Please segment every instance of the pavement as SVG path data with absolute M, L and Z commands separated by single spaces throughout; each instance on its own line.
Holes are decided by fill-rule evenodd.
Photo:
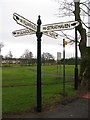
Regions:
M 5 114 L 3 115 L 3 119 L 6 118 L 10 118 L 10 120 L 14 118 L 20 119 L 33 118 L 85 118 L 89 119 L 90 117 L 89 113 L 90 114 L 89 102 L 90 104 L 90 92 L 89 92 L 79 98 L 73 101 L 72 102 L 65 105 L 59 104 L 61 105 L 59 105 L 54 109 L 42 112 L 27 113 L 19 114 Z

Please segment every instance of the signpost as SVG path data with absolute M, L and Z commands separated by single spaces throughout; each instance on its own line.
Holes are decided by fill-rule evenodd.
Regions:
M 42 32 L 47 31 L 54 31 L 67 30 L 72 29 L 79 25 L 79 22 L 77 21 L 69 21 L 67 22 L 63 22 L 50 24 L 44 25 L 42 27 Z M 23 17 L 16 13 L 13 14 L 13 19 L 19 24 L 29 29 L 31 29 L 36 32 L 37 30 L 37 25 Z
M 41 40 L 42 34 L 44 34 L 50 37 L 57 39 L 59 35 L 57 35 L 59 34 L 53 31 L 68 30 L 69 30 L 74 28 L 79 25 L 79 22 L 77 21 L 73 21 L 67 22 L 57 23 L 45 25 L 42 26 L 42 33 L 41 30 L 41 20 L 39 15 L 38 18 L 37 25 L 30 21 L 20 15 L 16 13 L 13 14 L 13 18 L 17 23 L 18 24 L 24 26 L 26 29 L 17 30 L 12 32 L 13 36 L 16 37 L 21 36 L 35 34 L 36 32 L 37 40 L 37 111 L 40 112 L 42 111 L 42 101 L 41 86 Z
M 42 108 L 42 103 L 41 90 L 41 41 L 42 33 L 40 28 L 41 24 L 41 20 L 39 15 L 38 17 L 37 26 L 37 30 L 36 34 L 37 38 L 37 111 L 40 112 L 41 112 Z
M 16 13 L 13 14 L 13 18 L 17 23 L 17 24 L 21 25 L 27 28 L 28 29 L 26 29 L 17 30 L 13 32 L 11 33 L 16 37 L 20 36 L 27 35 L 35 34 L 37 30 L 37 25 L 23 17 Z M 44 34 L 50 37 L 57 39 L 59 35 L 59 34 L 53 31 L 42 31 L 43 33 Z
M 79 25 L 79 22 L 77 21 L 71 21 L 67 22 L 63 22 L 50 24 L 44 25 L 42 26 L 42 30 L 45 31 L 56 31 L 65 30 L 69 30 L 74 28 Z

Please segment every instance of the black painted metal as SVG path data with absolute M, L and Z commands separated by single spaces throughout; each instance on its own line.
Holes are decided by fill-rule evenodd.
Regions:
M 36 34 L 37 38 L 37 111 L 40 112 L 42 111 L 42 102 L 41 89 L 41 41 L 42 33 L 40 29 L 41 23 L 40 16 L 38 16 L 37 26 L 37 30 Z

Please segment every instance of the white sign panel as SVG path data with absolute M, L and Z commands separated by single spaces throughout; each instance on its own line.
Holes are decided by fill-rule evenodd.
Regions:
M 34 31 L 30 29 L 22 29 L 14 31 L 12 33 L 14 37 L 22 36 L 27 35 L 35 34 L 35 31 Z
M 57 39 L 59 35 L 59 34 L 53 31 L 45 31 L 42 33 L 50 37 Z
M 72 29 L 79 25 L 79 22 L 77 21 L 71 21 L 67 22 L 63 22 L 51 24 L 43 25 L 42 28 L 42 33 L 50 37 L 57 39 L 59 35 L 57 35 L 59 34 L 53 31 L 57 31 L 64 30 Z M 13 19 L 19 24 L 27 28 L 28 29 L 23 29 L 14 31 L 12 34 L 16 37 L 26 35 L 35 34 L 35 33 L 37 30 L 37 25 L 23 17 L 16 13 L 13 14 Z
M 13 36 L 16 37 L 27 35 L 35 34 L 36 32 L 30 29 L 19 29 L 21 30 L 16 30 L 12 32 Z M 46 31 L 42 33 L 50 37 L 57 39 L 59 35 L 58 33 L 51 31 Z
M 27 28 L 34 30 L 36 33 L 37 29 L 37 25 L 32 22 L 28 20 L 16 13 L 13 14 L 13 19 L 19 24 Z
M 45 31 L 54 31 L 67 30 L 72 29 L 79 25 L 79 22 L 77 21 L 71 21 L 67 22 L 63 22 L 51 24 L 44 25 L 43 24 L 42 29 L 43 33 Z

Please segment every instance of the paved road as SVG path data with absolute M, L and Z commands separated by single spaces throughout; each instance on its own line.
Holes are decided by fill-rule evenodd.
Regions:
M 5 115 L 2 117 L 7 118 L 88 118 L 89 116 L 90 111 L 88 105 L 90 101 L 90 99 L 85 97 L 83 97 L 81 98 L 76 100 L 71 103 L 70 103 L 66 105 L 58 105 L 57 108 L 53 109 L 52 111 L 48 111 L 39 113 L 28 113 L 20 114 L 16 115 L 18 114 L 12 115 Z

